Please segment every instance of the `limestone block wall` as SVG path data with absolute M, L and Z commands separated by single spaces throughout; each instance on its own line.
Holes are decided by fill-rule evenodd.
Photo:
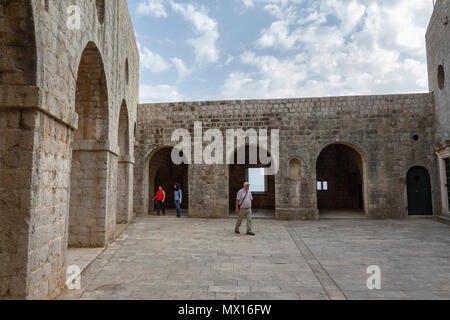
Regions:
M 394 95 L 315 98 L 270 100 L 230 101 L 172 103 L 138 105 L 138 138 L 135 149 L 136 158 L 134 204 L 136 214 L 143 214 L 148 198 L 144 183 L 148 168 L 148 156 L 159 147 L 177 144 L 171 141 L 172 132 L 179 128 L 188 129 L 193 134 L 194 121 L 203 121 L 203 129 L 217 128 L 223 131 L 228 128 L 280 129 L 280 170 L 275 176 L 275 203 L 277 218 L 282 219 L 317 219 L 316 165 L 319 154 L 328 145 L 339 142 L 350 146 L 360 153 L 363 160 L 364 208 L 368 218 L 401 218 L 407 216 L 406 175 L 412 166 L 423 166 L 429 171 L 433 187 L 433 205 L 436 210 L 440 206 L 437 195 L 437 177 L 435 157 L 433 153 L 434 125 L 434 109 L 432 95 L 428 94 Z M 190 201 L 190 216 L 220 217 L 229 215 L 229 171 L 227 165 L 191 165 L 189 179 L 190 193 L 197 196 Z M 294 179 L 289 177 L 289 162 L 294 158 L 299 159 L 301 176 Z M 293 197 L 293 187 L 298 193 Z
M 36 81 L 36 57 L 34 21 L 32 17 L 32 7 L 30 1 L 22 0 L 11 0 L 9 1 L 0 3 L 0 7 L 2 10 L 0 14 L 0 23 L 2 27 L 0 46 L 0 83 L 4 85 L 17 86 L 34 85 Z
M 450 156 L 450 27 L 449 23 L 450 15 L 450 1 L 446 0 L 436 0 L 434 11 L 430 21 L 426 35 L 429 88 L 433 95 L 435 104 L 436 138 L 435 136 L 434 146 L 439 159 L 438 164 L 440 175 L 441 209 L 436 213 L 440 216 L 450 220 L 450 206 L 449 187 L 450 183 L 446 169 L 445 162 Z
M 69 246 L 80 247 L 105 247 L 106 241 L 104 233 L 107 229 L 105 223 L 105 215 L 107 203 L 107 188 L 105 188 L 109 180 L 108 174 L 110 169 L 107 167 L 108 159 L 108 153 L 105 151 L 98 151 L 94 152 L 86 151 L 74 151 L 72 160 L 71 191 L 70 195 Z
M 221 218 L 228 217 L 229 213 L 228 193 L 229 185 L 228 180 L 229 168 L 224 165 L 192 165 L 189 169 L 189 188 L 190 192 L 189 209 L 189 217 L 216 218 Z
M 434 96 L 436 109 L 436 142 L 436 148 L 442 147 L 448 145 L 450 140 L 450 21 L 450 1 L 446 0 L 436 0 L 435 8 L 427 31 L 426 37 L 429 87 Z
M 87 142 L 100 147 L 92 152 L 104 153 L 101 170 L 97 172 L 107 181 L 102 191 L 106 210 L 102 244 L 106 245 L 113 239 L 116 220 L 119 113 L 122 102 L 126 102 L 129 121 L 129 132 L 133 132 L 136 120 L 139 74 L 139 56 L 126 0 L 96 1 L 92 0 L 62 1 L 48 1 L 32 0 L 14 0 L 0 2 L 0 21 L 4 27 L 0 32 L 1 43 L 0 68 L 0 126 L 0 171 L 10 177 L 13 169 L 8 167 L 13 158 L 21 154 L 26 158 L 15 176 L 17 186 L 7 184 L 7 180 L 0 179 L 0 190 L 11 190 L 4 194 L 16 204 L 1 205 L 2 235 L 0 247 L 3 260 L 0 266 L 0 298 L 50 298 L 56 296 L 64 284 L 64 256 L 68 245 L 71 168 L 74 133 L 78 128 L 78 116 L 75 111 L 78 69 L 82 55 L 88 43 L 93 43 L 100 53 L 105 76 L 108 115 L 104 122 L 106 129 L 100 140 Z M 68 8 L 71 4 L 80 7 L 81 19 L 80 29 L 67 28 Z M 133 163 L 134 156 L 131 148 L 128 160 Z M 8 142 L 18 138 L 22 139 L 11 146 Z M 129 145 L 133 144 L 134 136 L 128 135 Z M 28 181 L 28 188 L 22 180 L 21 176 Z M 18 196 L 22 197 L 21 202 L 14 202 Z
M 20 297 L 24 295 L 26 290 L 26 280 L 28 269 L 28 252 L 29 224 L 34 207 L 32 189 L 33 174 L 34 142 L 35 128 L 37 117 L 35 113 L 1 109 L 0 114 L 0 296 Z M 28 130 L 21 129 L 26 125 Z M 39 182 L 34 180 L 36 186 Z

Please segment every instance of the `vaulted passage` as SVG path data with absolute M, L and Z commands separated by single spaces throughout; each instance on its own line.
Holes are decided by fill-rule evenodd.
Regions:
M 253 196 L 253 213 L 257 216 L 274 216 L 275 210 L 275 177 L 272 175 L 265 175 L 264 172 L 266 167 L 270 167 L 270 165 L 263 165 L 259 163 L 262 161 L 257 161 L 257 164 L 252 164 L 249 154 L 251 148 L 247 146 L 236 150 L 234 154 L 234 164 L 229 164 L 229 205 L 231 214 L 235 214 L 236 196 L 239 190 L 243 188 L 243 183 L 247 181 L 250 183 L 250 190 Z M 238 158 L 239 151 L 245 151 L 245 163 L 239 165 Z M 259 148 L 255 148 L 256 151 L 259 156 Z
M 181 186 L 183 199 L 181 207 L 184 209 L 188 209 L 189 203 L 189 166 L 185 164 L 177 165 L 174 164 L 171 159 L 172 147 L 165 147 L 156 151 L 155 151 L 149 160 L 149 193 L 148 197 L 149 201 L 149 214 L 156 214 L 156 208 L 154 204 L 151 200 L 154 197 L 159 186 L 162 186 L 166 194 L 165 207 L 168 209 L 175 209 L 174 196 L 174 184 L 179 183 Z
M 118 166 L 117 200 L 116 213 L 116 219 L 118 224 L 125 224 L 129 222 L 132 214 L 131 211 L 132 203 L 130 186 L 131 174 L 132 170 L 129 149 L 129 121 L 127 105 L 125 101 L 123 101 L 121 107 L 119 119 L 118 140 L 120 150 L 120 154 Z
M 71 179 L 69 236 L 69 246 L 76 247 L 100 247 L 105 245 L 105 237 L 107 204 L 108 154 L 107 150 L 108 120 L 108 100 L 106 80 L 102 58 L 95 44 L 89 43 L 83 52 L 78 71 L 76 94 L 75 110 L 79 117 L 79 127 L 74 133 Z
M 360 154 L 351 147 L 341 144 L 334 144 L 327 147 L 321 152 L 317 161 L 316 169 L 317 175 L 317 204 L 322 218 L 327 215 L 348 216 L 358 215 L 363 216 L 364 205 L 363 192 L 363 162 Z

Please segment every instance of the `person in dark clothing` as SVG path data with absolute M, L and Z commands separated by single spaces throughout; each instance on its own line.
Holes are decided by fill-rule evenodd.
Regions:
M 180 218 L 181 216 L 181 210 L 182 198 L 182 194 L 181 185 L 178 183 L 177 182 L 174 186 L 174 197 L 177 214 L 177 217 Z

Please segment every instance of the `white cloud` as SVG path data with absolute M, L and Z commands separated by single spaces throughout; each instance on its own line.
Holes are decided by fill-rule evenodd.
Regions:
M 263 29 L 255 44 L 255 49 L 264 48 L 265 56 L 256 52 L 245 52 L 241 57 L 241 62 L 245 65 L 253 67 L 254 72 L 230 72 L 222 87 L 222 98 L 280 98 L 310 96 L 397 93 L 427 91 L 427 79 L 424 36 L 432 8 L 426 0 L 402 0 L 383 2 L 372 0 L 325 0 L 321 1 L 303 0 L 302 6 L 295 6 L 302 0 L 254 0 L 255 6 L 260 5 L 262 9 L 268 11 L 275 19 L 268 28 Z M 283 50 L 284 54 L 279 56 L 267 55 L 267 49 Z
M 180 13 L 184 18 L 186 20 L 193 24 L 194 27 L 199 36 L 194 39 L 188 39 L 187 42 L 192 45 L 195 51 L 197 63 L 207 63 L 216 62 L 219 58 L 219 51 L 217 48 L 216 43 L 219 38 L 218 26 L 216 21 L 208 16 L 205 7 L 198 8 L 191 4 L 176 3 L 172 1 L 171 6 L 174 11 Z
M 165 71 L 169 69 L 170 68 L 170 64 L 166 62 L 164 58 L 160 55 L 152 52 L 152 51 L 145 47 L 141 48 L 140 44 L 138 42 L 138 47 L 140 55 L 140 66 L 152 72 L 157 73 Z
M 242 0 L 242 1 L 244 5 L 244 6 L 248 8 L 249 7 L 253 7 L 254 5 L 253 0 Z
M 138 4 L 138 6 L 136 10 L 137 14 L 143 16 L 152 16 L 156 18 L 164 18 L 168 16 L 167 12 L 164 5 L 164 1 L 162 0 L 144 0 Z
M 165 84 L 159 85 L 155 85 L 141 84 L 139 90 L 140 96 L 139 103 L 146 103 L 169 102 L 177 102 L 183 100 L 183 96 L 179 93 L 177 87 Z
M 178 74 L 178 80 L 176 81 L 181 81 L 193 71 L 189 69 L 188 69 L 182 59 L 174 57 L 174 58 L 171 59 L 171 61 L 177 70 Z

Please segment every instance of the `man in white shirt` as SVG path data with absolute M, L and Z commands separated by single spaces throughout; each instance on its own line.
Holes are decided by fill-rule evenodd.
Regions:
M 245 217 L 247 220 L 247 234 L 253 236 L 256 234 L 252 232 L 252 201 L 253 199 L 252 194 L 249 190 L 250 184 L 247 182 L 244 183 L 244 188 L 239 191 L 237 195 L 236 202 L 236 213 L 238 213 L 238 218 L 237 223 L 235 229 L 235 234 L 240 234 L 239 230 L 243 220 Z

